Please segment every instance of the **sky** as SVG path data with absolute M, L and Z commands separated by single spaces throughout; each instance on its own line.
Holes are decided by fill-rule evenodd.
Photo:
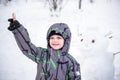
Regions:
M 78 4 L 77 0 L 68 0 L 68 2 L 64 2 L 61 12 L 58 12 L 54 13 L 50 12 L 48 3 L 45 4 L 43 1 L 37 2 L 37 0 L 33 2 L 31 0 L 27 3 L 22 2 L 23 1 L 21 0 L 21 2 L 13 2 L 9 3 L 5 6 L 4 5 L 0 5 L 0 46 L 1 44 L 0 52 L 1 56 L 0 57 L 0 64 L 1 68 L 0 69 L 0 80 L 34 80 L 36 75 L 36 64 L 24 56 L 19 49 L 15 41 L 13 34 L 9 31 L 8 32 L 7 28 L 9 25 L 8 21 L 7 23 L 8 18 L 10 18 L 13 11 L 16 15 L 18 21 L 22 24 L 23 24 L 28 31 L 32 42 L 37 46 L 41 46 L 46 48 L 47 43 L 46 40 L 46 34 L 49 27 L 51 25 L 54 23 L 61 22 L 67 23 L 71 30 L 72 34 L 72 38 L 70 52 L 78 61 L 81 65 L 81 67 L 82 67 L 86 66 L 80 62 L 84 59 L 84 55 L 78 53 L 86 53 L 78 50 L 81 45 L 77 45 L 79 44 L 80 35 L 82 31 L 98 30 L 98 33 L 100 33 L 103 35 L 107 35 L 108 33 L 108 37 L 112 37 L 109 41 L 109 45 L 105 51 L 104 53 L 110 52 L 111 53 L 115 53 L 120 51 L 120 45 L 119 47 L 120 37 L 120 13 L 120 1 L 118 0 L 97 0 L 93 3 L 92 4 L 85 0 L 82 2 L 82 6 L 81 9 L 78 9 Z M 115 69 L 114 75 L 115 79 L 116 80 L 120 80 L 120 54 L 115 54 L 111 62 L 113 61 Z M 83 73 L 82 74 L 88 76 L 82 77 L 87 79 L 84 80 L 89 80 L 85 77 L 92 76 L 94 75 L 88 75 L 85 73 L 83 68 L 82 69 Z M 91 62 L 89 61 L 85 64 L 91 68 L 91 67 L 89 63 Z M 104 65 L 103 67 L 108 68 L 108 65 Z M 98 75 L 103 74 L 101 71 Z M 87 60 L 89 60 L 90 55 L 88 54 L 89 56 Z M 98 59 L 94 58 L 97 62 Z M 106 80 L 104 79 L 98 79 L 101 80 Z M 87 66 L 85 69 L 88 69 Z M 89 39 L 89 35 L 87 35 L 88 37 Z M 81 59 L 79 59 L 79 55 L 80 57 Z M 97 69 L 97 66 L 93 66 L 96 67 Z M 95 50 L 97 49 L 98 51 L 97 47 Z M 103 70 L 103 68 L 100 69 Z M 97 73 L 96 76 L 98 76 Z

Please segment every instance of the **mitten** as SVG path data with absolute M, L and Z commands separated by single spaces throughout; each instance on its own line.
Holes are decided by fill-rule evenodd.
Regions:
M 7 20 L 11 23 L 10 24 L 8 28 L 8 30 L 12 31 L 20 27 L 21 25 L 16 19 L 15 21 L 11 18 Z

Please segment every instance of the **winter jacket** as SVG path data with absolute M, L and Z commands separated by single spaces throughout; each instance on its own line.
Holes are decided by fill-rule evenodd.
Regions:
M 37 71 L 36 80 L 81 80 L 80 67 L 79 63 L 69 54 L 68 53 L 69 48 L 70 46 L 71 34 L 70 30 L 66 24 L 62 23 L 57 23 L 50 26 L 50 27 L 47 33 L 47 41 L 48 43 L 47 48 L 37 47 L 33 44 L 32 44 L 27 31 L 21 24 L 18 25 L 21 25 L 17 28 L 12 30 L 13 33 L 17 43 L 20 49 L 24 55 L 25 55 L 32 60 L 37 63 Z M 60 33 L 63 37 L 65 41 L 65 43 L 62 49 L 58 50 L 57 51 L 52 49 L 49 45 L 49 34 L 52 32 L 50 31 L 55 31 L 56 33 Z

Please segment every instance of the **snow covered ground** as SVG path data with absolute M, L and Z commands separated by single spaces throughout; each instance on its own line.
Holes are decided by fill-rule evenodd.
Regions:
M 98 0 L 94 2 L 96 3 L 91 4 L 86 1 L 88 0 L 84 0 L 81 11 L 78 8 L 77 0 L 69 0 L 69 2 L 65 4 L 59 16 L 60 17 L 51 17 L 51 14 L 48 7 L 42 2 L 30 2 L 26 3 L 18 2 L 14 2 L 7 4 L 7 6 L 0 5 L 0 54 L 0 80 L 33 80 L 35 79 L 36 71 L 36 64 L 24 56 L 19 49 L 11 32 L 6 29 L 10 25 L 7 21 L 8 18 L 10 18 L 13 11 L 16 15 L 18 20 L 27 28 L 32 42 L 37 46 L 39 46 L 46 47 L 47 43 L 46 42 L 46 33 L 50 25 L 57 22 L 63 22 L 68 24 L 72 32 L 72 36 L 71 51 L 76 53 L 70 53 L 75 57 L 79 54 L 74 47 L 80 47 L 75 44 L 79 43 L 77 39 L 79 38 L 80 31 L 85 28 L 89 28 L 90 29 L 94 27 L 98 27 L 99 31 L 103 34 L 111 33 L 109 34 L 113 37 L 109 40 L 109 44 L 108 51 L 113 53 L 118 52 L 120 51 L 120 44 L 119 46 L 120 40 L 120 1 L 118 0 L 109 0 L 103 1 L 105 0 Z M 116 54 L 114 57 L 115 74 L 115 78 L 116 80 L 120 80 L 120 54 Z

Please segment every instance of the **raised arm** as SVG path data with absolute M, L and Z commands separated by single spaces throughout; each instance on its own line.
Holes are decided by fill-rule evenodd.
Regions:
M 8 30 L 12 31 L 13 33 L 17 43 L 20 49 L 23 53 L 24 54 L 31 59 L 36 62 L 36 57 L 38 53 L 40 54 L 41 53 L 40 50 L 38 50 L 36 46 L 32 44 L 30 39 L 29 36 L 28 32 L 27 31 L 16 19 L 15 14 L 12 14 L 12 18 L 8 19 L 9 23 L 10 21 L 10 27 L 9 25 Z

